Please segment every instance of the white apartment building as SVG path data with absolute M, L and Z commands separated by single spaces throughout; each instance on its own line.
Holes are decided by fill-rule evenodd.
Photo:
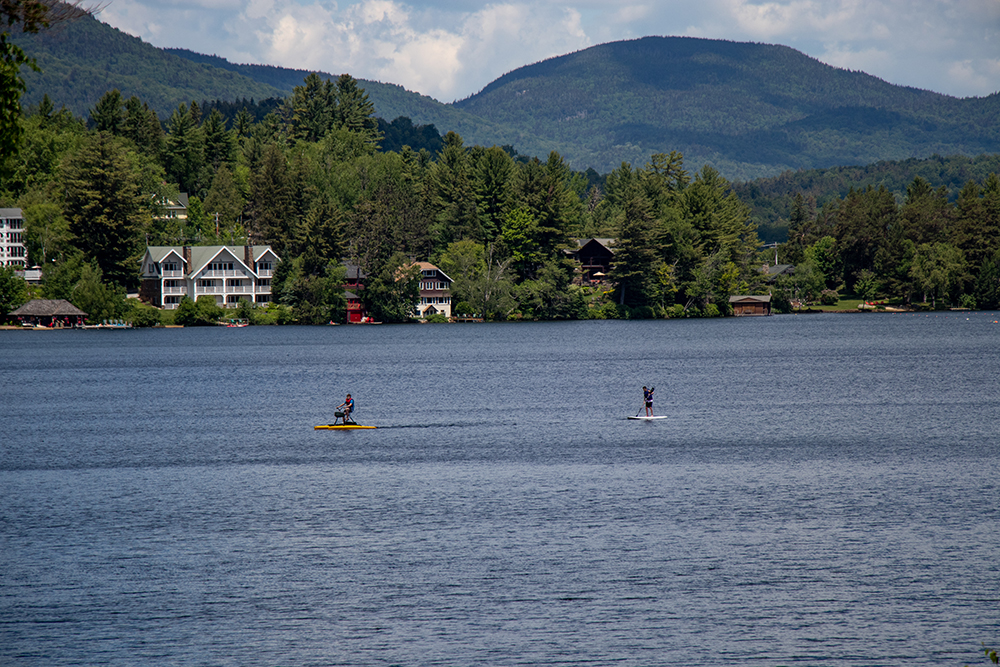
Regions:
M 280 259 L 269 246 L 148 246 L 143 257 L 141 269 L 140 299 L 155 306 L 175 310 L 185 295 L 195 301 L 202 296 L 213 296 L 220 307 L 235 308 L 242 298 L 259 305 L 271 302 L 271 281 L 275 267 Z
M 24 223 L 22 210 L 18 208 L 0 208 L 0 265 L 18 267 L 24 270 L 27 266 L 26 234 L 24 228 Z

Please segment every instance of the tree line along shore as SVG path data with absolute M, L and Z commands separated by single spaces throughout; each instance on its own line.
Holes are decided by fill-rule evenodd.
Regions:
M 244 109 L 230 122 L 215 108 L 205 115 L 198 103 L 181 104 L 164 124 L 141 100 L 110 90 L 97 101 L 85 120 L 47 101 L 24 111 L 19 149 L 3 159 L 0 205 L 23 209 L 29 261 L 44 268 L 42 285 L 21 287 L 5 268 L 1 304 L 7 313 L 30 296 L 70 300 L 97 321 L 127 318 L 141 324 L 195 323 L 225 317 L 206 301 L 163 312 L 125 298 L 137 286 L 139 257 L 148 245 L 269 244 L 281 258 L 272 283 L 273 302 L 265 307 L 242 303 L 236 316 L 257 323 L 324 323 L 344 318 L 345 263 L 358 267 L 368 278 L 360 297 L 375 320 L 394 322 L 411 320 L 418 276 L 408 268 L 414 261 L 431 261 L 452 277 L 453 309 L 493 320 L 725 316 L 730 313 L 729 296 L 770 293 L 776 313 L 850 297 L 908 308 L 996 308 L 1000 303 L 1000 179 L 995 172 L 965 183 L 957 194 L 923 177 L 914 177 L 901 197 L 884 187 L 863 186 L 819 204 L 807 191 L 787 196 L 787 240 L 765 249 L 746 188 L 734 186 L 709 165 L 689 173 L 681 153 L 653 154 L 641 167 L 626 163 L 604 175 L 572 170 L 556 151 L 541 159 L 519 155 L 512 146 L 467 146 L 457 133 L 447 132 L 436 151 L 408 147 L 382 150 L 383 133 L 364 90 L 348 74 L 326 82 L 312 74 L 278 107 L 258 121 Z M 585 282 L 566 250 L 585 238 L 613 238 L 614 264 L 598 283 Z M 187 218 L 170 218 L 163 204 L 188 193 Z M 777 277 L 764 266 L 790 266 Z

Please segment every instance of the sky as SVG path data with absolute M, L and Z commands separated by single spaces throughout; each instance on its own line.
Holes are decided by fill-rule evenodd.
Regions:
M 102 0 L 98 19 L 160 48 L 174 47 L 222 57 L 234 63 L 266 64 L 398 84 L 446 103 L 473 95 L 499 76 L 519 67 L 604 43 L 647 36 L 685 36 L 787 45 L 832 66 L 863 71 L 895 84 L 925 89 L 958 97 L 984 96 L 1000 91 L 1000 0 L 652 0 L 645 2 L 602 0 L 545 0 L 481 2 L 469 0 Z

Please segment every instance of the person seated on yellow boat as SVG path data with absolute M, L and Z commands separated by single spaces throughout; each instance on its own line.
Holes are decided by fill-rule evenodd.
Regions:
M 348 392 L 345 402 L 338 406 L 339 412 L 335 413 L 336 416 L 342 419 L 342 423 L 346 424 L 349 423 L 355 423 L 351 417 L 351 414 L 354 410 L 354 402 L 350 394 Z

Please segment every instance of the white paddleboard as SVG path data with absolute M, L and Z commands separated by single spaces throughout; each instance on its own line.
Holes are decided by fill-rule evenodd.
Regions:
M 666 416 L 630 416 L 626 417 L 630 420 L 645 420 L 643 421 L 653 420 L 666 419 Z

